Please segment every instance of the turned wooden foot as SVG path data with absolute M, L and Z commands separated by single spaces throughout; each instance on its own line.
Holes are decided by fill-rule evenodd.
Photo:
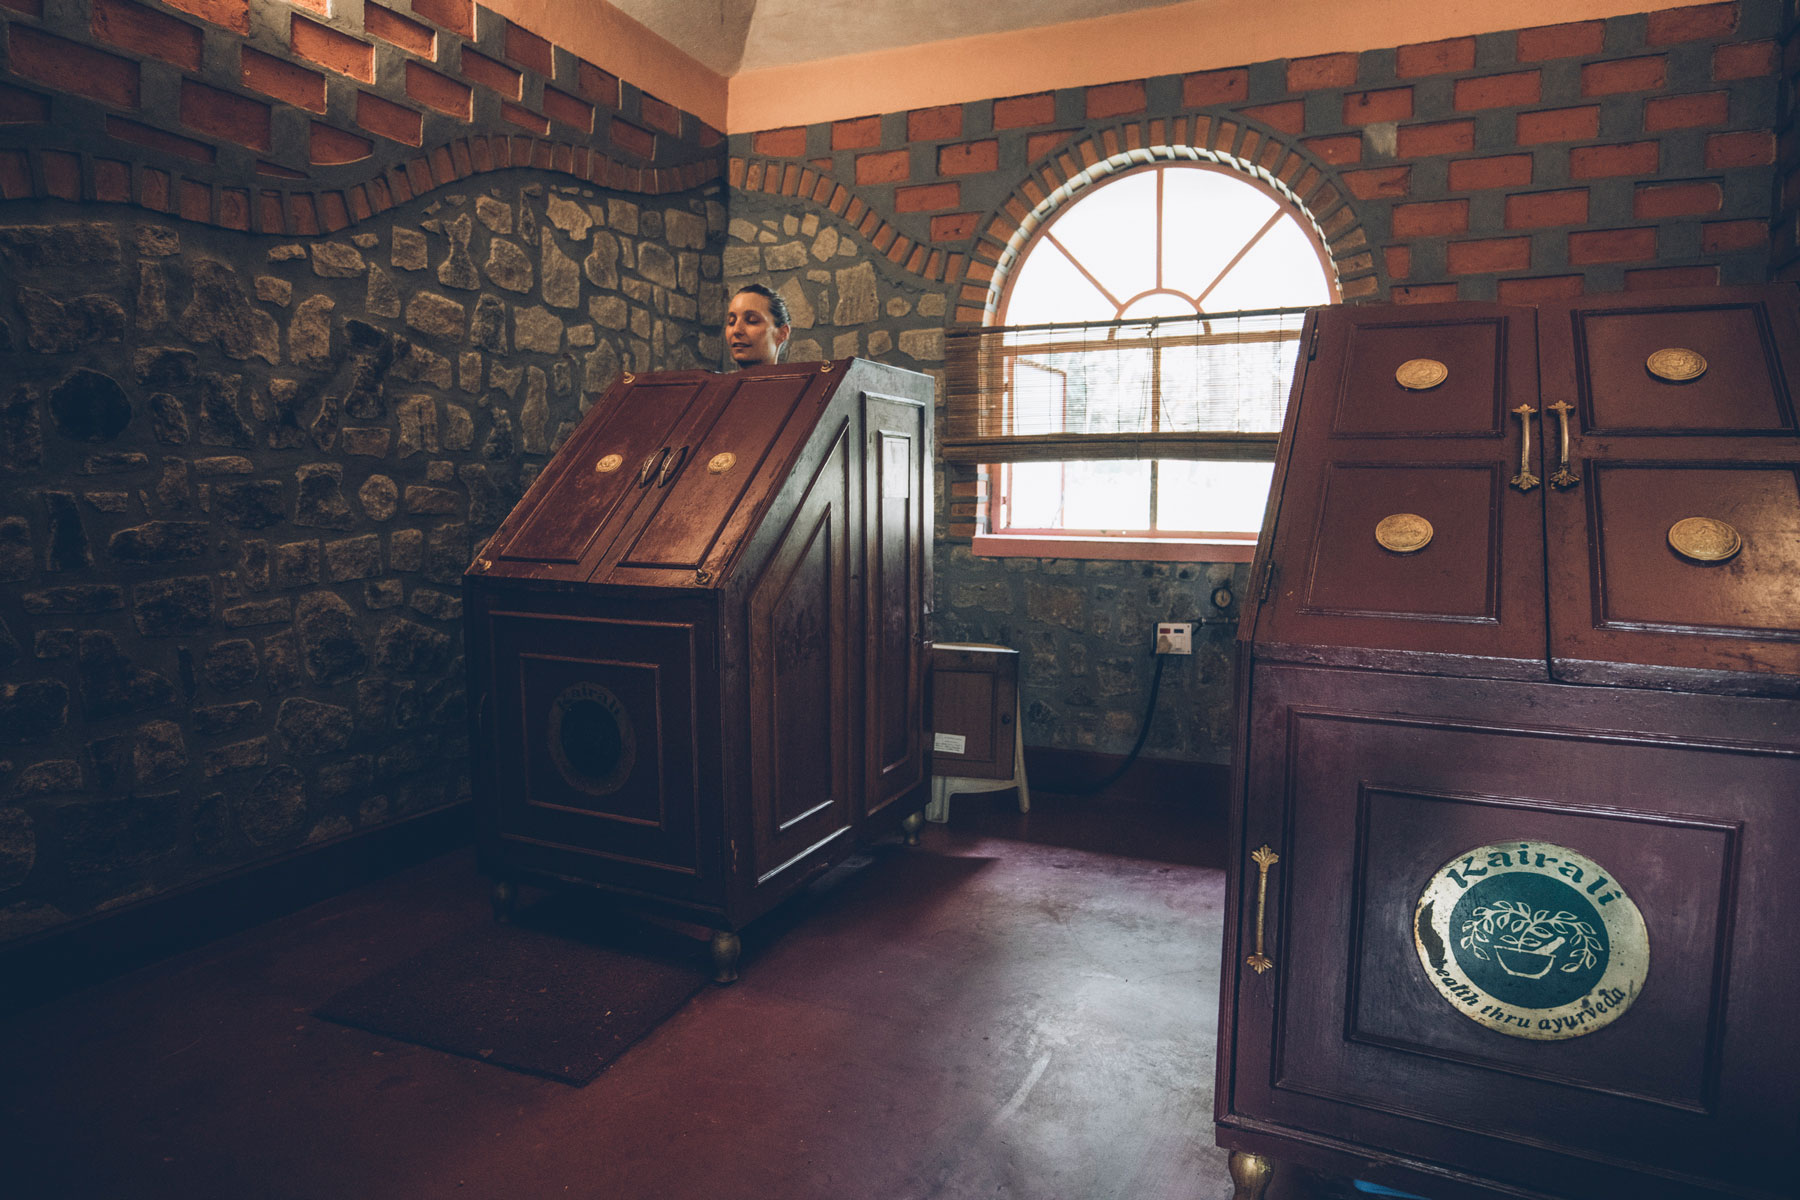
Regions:
M 907 815 L 901 822 L 901 828 L 906 846 L 915 846 L 919 844 L 920 839 L 919 835 L 925 819 L 922 812 L 916 811 Z
M 1233 1151 L 1229 1158 L 1229 1171 L 1235 1185 L 1233 1200 L 1262 1200 L 1268 1189 L 1274 1173 L 1273 1163 L 1262 1156 L 1240 1151 Z
M 722 930 L 713 932 L 711 942 L 711 955 L 714 968 L 714 982 L 723 985 L 735 981 L 738 977 L 736 965 L 741 952 L 741 941 L 737 933 Z
M 510 881 L 500 880 L 493 884 L 490 891 L 490 897 L 495 921 L 504 923 L 509 922 L 513 917 L 517 901 L 517 886 Z

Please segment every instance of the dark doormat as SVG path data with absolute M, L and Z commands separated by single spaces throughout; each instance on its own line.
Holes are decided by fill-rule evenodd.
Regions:
M 603 945 L 572 930 L 565 914 L 542 915 L 535 909 L 513 925 L 486 924 L 434 946 L 334 996 L 316 1011 L 317 1017 L 580 1087 L 590 1081 L 629 1047 L 681 1008 L 709 979 L 693 949 L 650 935 L 608 938 L 614 945 Z

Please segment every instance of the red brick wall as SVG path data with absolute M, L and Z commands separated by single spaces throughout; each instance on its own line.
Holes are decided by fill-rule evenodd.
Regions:
M 1262 171 L 1286 184 L 1320 224 L 1348 300 L 1494 299 L 1523 302 L 1587 291 L 1761 281 L 1771 274 L 1771 220 L 1783 263 L 1800 258 L 1794 238 L 1800 171 L 1792 172 L 1775 213 L 1779 66 L 1785 19 L 1778 0 L 1743 0 L 1355 53 L 1343 53 L 734 135 L 729 181 L 740 190 L 793 196 L 797 209 L 825 209 L 855 227 L 895 264 L 953 292 L 957 321 L 980 321 L 1018 233 L 1057 188 L 1077 188 L 1110 159 L 1146 161 L 1156 146 L 1195 147 Z
M 480 172 L 529 164 L 623 191 L 661 194 L 691 188 L 721 175 L 719 131 L 468 0 L 367 0 L 344 15 L 322 0 L 260 5 L 253 17 L 249 0 L 94 0 L 5 0 L 0 9 L 5 54 L 0 66 L 0 199 L 50 198 L 125 203 L 239 230 L 304 235 L 343 228 L 437 186 Z

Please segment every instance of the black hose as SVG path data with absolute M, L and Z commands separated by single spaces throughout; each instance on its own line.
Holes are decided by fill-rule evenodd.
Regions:
M 1082 796 L 1100 793 L 1119 781 L 1136 761 L 1147 741 L 1156 705 L 1167 656 L 1158 653 L 1146 710 L 1138 738 L 1127 756 L 1115 769 L 1099 780 L 1084 784 L 1064 787 L 1050 786 L 1033 780 L 1033 789 L 1056 794 Z

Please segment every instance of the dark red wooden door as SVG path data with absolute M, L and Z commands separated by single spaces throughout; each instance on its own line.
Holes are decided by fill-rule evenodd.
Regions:
M 864 438 L 862 518 L 866 606 L 864 617 L 866 678 L 865 762 L 868 775 L 864 803 L 866 812 L 875 812 L 924 783 L 929 770 L 923 716 L 927 669 L 925 623 L 931 604 L 932 480 L 929 470 L 932 413 L 928 401 L 864 393 L 861 398 Z
M 1568 415 L 1569 474 L 1560 480 L 1551 461 L 1547 524 L 1551 656 L 1556 677 L 1572 681 L 1736 691 L 1800 686 L 1800 629 L 1800 439 L 1792 388 L 1800 378 L 1800 293 L 1787 285 L 1591 300 L 1541 311 L 1545 416 Z M 1685 543 L 1681 523 L 1696 519 L 1726 524 L 1700 528 L 1700 541 Z M 1546 422 L 1547 452 L 1559 451 L 1559 421 Z M 1701 558 L 1684 554 L 1677 543 L 1700 550 Z
M 1792 1125 L 1800 1106 L 1788 931 L 1800 917 L 1800 890 L 1791 867 L 1800 846 L 1791 800 L 1800 793 L 1800 760 L 1791 737 L 1754 740 L 1745 731 L 1779 729 L 1790 703 L 1490 680 L 1427 688 L 1414 676 L 1259 666 L 1248 781 L 1257 803 L 1244 820 L 1245 851 L 1266 843 L 1280 857 L 1270 868 L 1262 948 L 1272 965 L 1260 974 L 1242 965 L 1257 943 L 1257 868 L 1238 874 L 1232 1070 L 1222 1075 L 1222 1113 L 1350 1145 L 1453 1164 L 1461 1171 L 1542 1194 L 1672 1200 L 1719 1194 L 1766 1197 L 1786 1194 L 1800 1161 Z M 1421 904 L 1432 877 L 1450 864 L 1471 883 L 1501 872 L 1522 846 L 1538 855 L 1573 847 L 1604 870 L 1572 878 L 1579 898 L 1622 892 L 1639 910 L 1649 951 L 1626 1010 L 1615 1021 L 1561 1040 L 1520 1036 L 1471 1019 L 1473 1010 L 1432 983 L 1449 947 L 1421 926 Z M 1541 1031 L 1542 1014 L 1520 1005 L 1500 1019 Z M 1508 962 L 1515 983 L 1534 969 Z
M 1524 678 L 1545 676 L 1540 492 L 1511 482 L 1521 474 L 1523 424 L 1538 407 L 1534 311 L 1493 305 L 1436 305 L 1429 314 L 1403 307 L 1330 308 L 1316 313 L 1316 335 L 1291 419 L 1272 559 L 1278 565 L 1255 631 L 1260 655 Z M 1380 539 L 1388 520 L 1417 529 L 1428 523 L 1431 540 L 1414 550 L 1388 548 Z M 1539 474 L 1535 435 L 1525 467 Z M 1439 366 L 1405 367 L 1424 359 Z
M 807 363 L 713 376 L 704 401 L 693 406 L 667 436 L 659 463 L 643 486 L 644 499 L 592 576 L 595 582 L 648 585 L 706 585 L 717 580 L 777 488 L 783 483 L 794 455 L 816 423 L 839 375 L 820 371 L 836 365 Z
M 661 895 L 701 898 L 718 877 L 716 833 L 708 834 L 699 798 L 698 664 L 711 655 L 711 633 L 696 623 L 679 620 L 616 619 L 498 610 L 486 617 L 492 645 L 498 837 L 547 862 L 598 860 L 593 867 L 560 867 L 566 875 L 602 870 L 611 878 Z
M 749 660 L 748 706 L 751 812 L 756 881 L 760 883 L 805 858 L 850 828 L 852 817 L 852 755 L 861 712 L 855 689 L 862 684 L 854 651 L 862 614 L 851 601 L 854 446 L 847 421 L 819 458 L 763 570 L 751 584 L 747 600 Z
M 604 551 L 644 498 L 647 473 L 671 435 L 703 401 L 715 376 L 702 371 L 664 375 L 635 388 L 627 376 L 601 399 L 491 540 L 486 558 L 497 565 L 494 574 L 505 577 L 582 578 L 586 573 L 576 566 Z

